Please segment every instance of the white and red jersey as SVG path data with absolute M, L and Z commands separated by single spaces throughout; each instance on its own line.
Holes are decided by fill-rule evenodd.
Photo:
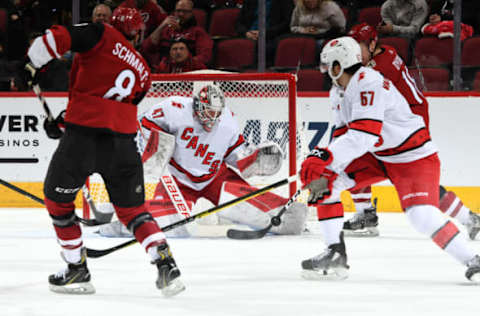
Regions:
M 386 45 L 381 45 L 382 52 L 374 56 L 368 65 L 380 72 L 385 77 L 390 80 L 404 97 L 413 109 L 414 113 L 421 115 L 424 118 L 427 128 L 429 124 L 428 109 L 428 102 L 423 94 L 417 86 L 415 80 L 410 74 L 405 63 L 393 47 Z
M 334 85 L 330 91 L 330 100 L 334 108 L 336 129 L 333 134 L 334 138 L 328 147 L 333 153 L 333 161 L 330 167 L 337 173 L 344 170 L 350 162 L 368 152 L 373 153 L 376 158 L 383 161 L 393 163 L 404 163 L 414 161 L 429 156 L 437 151 L 424 124 L 422 117 L 413 113 L 405 99 L 390 81 L 382 76 L 379 72 L 367 67 L 361 67 L 351 78 L 345 90 Z
M 195 190 L 201 190 L 214 180 L 222 164 L 226 162 L 235 166 L 238 152 L 244 145 L 244 137 L 240 134 L 238 124 L 234 118 L 232 113 L 226 106 L 225 108 L 211 131 L 207 132 L 195 116 L 193 108 L 193 98 L 174 96 L 166 99 L 141 115 L 140 120 L 142 127 L 148 129 L 158 129 L 175 136 L 175 150 L 168 166 L 169 171 L 178 181 Z

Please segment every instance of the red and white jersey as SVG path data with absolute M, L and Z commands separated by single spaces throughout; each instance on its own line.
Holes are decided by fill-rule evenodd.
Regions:
M 334 139 L 328 147 L 333 153 L 333 161 L 330 167 L 337 173 L 344 170 L 350 162 L 368 152 L 373 153 L 376 158 L 383 161 L 394 163 L 404 163 L 414 161 L 430 155 L 437 151 L 432 141 L 421 116 L 413 114 L 405 99 L 390 81 L 382 76 L 379 72 L 367 67 L 361 67 L 352 77 L 345 90 L 334 85 L 330 91 L 330 97 L 335 115 L 335 126 L 338 126 L 333 133 Z
M 226 162 L 231 165 L 236 165 L 237 151 L 244 146 L 244 137 L 240 134 L 238 124 L 230 110 L 226 106 L 210 133 L 206 131 L 195 116 L 193 108 L 193 98 L 174 96 L 164 100 L 141 115 L 140 120 L 142 127 L 148 129 L 158 129 L 175 136 L 175 149 L 167 169 L 183 184 L 195 190 L 201 190 L 211 183 L 216 176 L 222 164 Z
M 393 47 L 386 45 L 381 45 L 382 52 L 374 56 L 369 65 L 382 74 L 383 76 L 392 81 L 395 86 L 404 97 L 412 108 L 413 112 L 422 116 L 428 129 L 429 127 L 428 102 L 419 88 L 418 88 L 414 79 L 410 74 L 406 65 Z
M 54 58 L 60 58 L 66 51 L 71 50 L 77 52 L 75 65 L 70 73 L 71 81 L 69 95 L 69 103 L 67 107 L 65 120 L 67 125 L 122 134 L 136 135 L 137 105 L 149 89 L 150 85 L 150 69 L 146 62 L 124 35 L 108 24 L 93 23 L 66 28 L 62 26 L 53 26 L 42 36 L 35 39 L 28 51 L 28 55 L 35 66 L 40 68 Z

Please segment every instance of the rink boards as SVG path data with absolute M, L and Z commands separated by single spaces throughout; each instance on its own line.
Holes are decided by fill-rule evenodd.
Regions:
M 468 207 L 476 211 L 480 211 L 480 173 L 476 163 L 480 154 L 477 137 L 479 135 L 478 120 L 480 116 L 480 94 L 454 93 L 430 94 L 428 98 L 430 103 L 430 127 L 433 140 L 439 149 L 439 153 L 442 164 L 441 184 L 455 191 Z M 27 93 L 0 94 L 2 110 L 0 116 L 0 178 L 17 185 L 27 191 L 42 197 L 42 181 L 45 175 L 50 158 L 58 141 L 48 139 L 43 131 L 42 124 L 45 116 L 43 110 L 36 97 Z M 321 147 L 328 143 L 330 123 L 330 107 L 325 93 L 300 93 L 297 102 L 301 121 L 305 123 L 305 140 L 310 147 L 318 143 Z M 400 211 L 398 199 L 394 190 L 390 183 L 386 182 L 373 187 L 373 194 L 379 197 L 379 211 Z M 0 207 L 42 207 L 38 203 L 30 200 L 2 186 L 0 186 Z M 52 111 L 55 115 L 65 108 L 67 102 L 66 93 L 48 93 L 47 100 Z M 255 115 L 268 117 L 272 113 L 259 111 Z M 347 195 L 345 197 L 347 211 L 352 209 Z M 158 100 L 150 99 L 144 104 L 152 104 Z

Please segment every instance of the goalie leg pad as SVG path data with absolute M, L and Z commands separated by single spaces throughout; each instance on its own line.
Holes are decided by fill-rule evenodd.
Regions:
M 281 224 L 278 226 L 273 226 L 270 231 L 277 234 L 282 235 L 300 235 L 304 231 L 307 218 L 308 214 L 308 210 L 307 206 L 303 204 L 298 202 L 294 202 L 284 213 L 281 218 Z M 274 216 L 279 212 L 281 208 L 269 212 L 269 215 Z

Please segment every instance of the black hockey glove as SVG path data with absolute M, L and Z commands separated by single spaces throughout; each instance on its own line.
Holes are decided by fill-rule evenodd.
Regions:
M 45 119 L 43 126 L 45 130 L 48 137 L 54 139 L 58 139 L 62 137 L 64 133 L 65 125 L 64 116 L 65 118 L 65 110 L 58 115 L 56 119 L 53 120 L 49 120 L 48 117 Z

